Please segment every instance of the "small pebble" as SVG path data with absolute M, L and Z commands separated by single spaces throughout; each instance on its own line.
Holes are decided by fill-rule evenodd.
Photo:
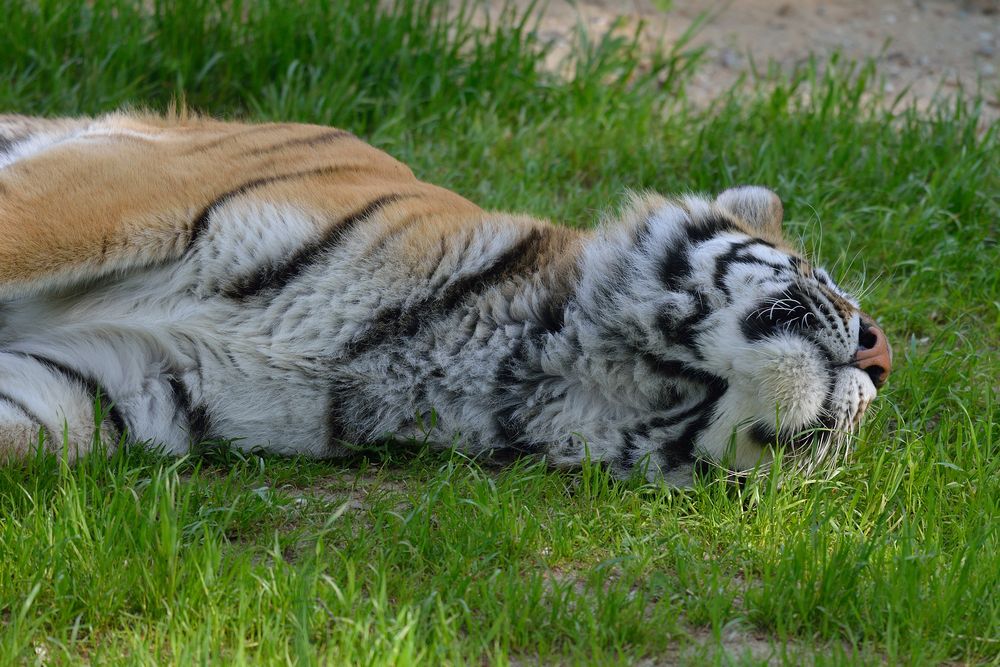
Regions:
M 738 69 L 742 63 L 742 56 L 734 50 L 730 48 L 725 48 L 720 52 L 719 61 L 724 67 L 731 69 Z

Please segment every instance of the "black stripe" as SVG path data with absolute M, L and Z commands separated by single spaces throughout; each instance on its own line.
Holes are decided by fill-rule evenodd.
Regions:
M 614 464 L 618 466 L 625 475 L 631 475 L 634 467 L 640 460 L 636 455 L 638 451 L 638 446 L 636 442 L 636 437 L 648 439 L 650 434 L 650 425 L 646 424 L 641 424 L 631 430 L 621 432 L 622 444 L 620 449 L 614 460 Z
M 236 280 L 221 292 L 229 298 L 243 300 L 260 294 L 265 291 L 276 291 L 282 289 L 321 257 L 338 245 L 353 227 L 369 218 L 380 210 L 392 204 L 415 195 L 390 194 L 378 197 L 361 208 L 331 225 L 321 238 L 314 242 L 304 246 L 297 251 L 282 264 L 265 266 L 248 275 Z
M 499 257 L 487 268 L 477 274 L 467 275 L 449 285 L 438 299 L 439 309 L 445 311 L 452 309 L 471 295 L 481 293 L 506 278 L 535 267 L 543 235 L 540 229 L 531 230 L 526 236 Z
M 745 233 L 737 227 L 735 223 L 723 217 L 709 217 L 704 219 L 692 222 L 686 230 L 688 238 L 691 243 L 697 244 L 708 240 L 722 233 Z
M 649 426 L 652 428 L 664 428 L 676 426 L 700 414 L 705 410 L 704 399 L 699 401 L 687 408 L 681 410 L 674 414 L 668 416 L 656 418 L 650 421 Z M 728 386 L 724 380 L 720 380 L 720 384 L 709 386 L 709 392 L 712 392 L 711 386 Z
M 191 229 L 187 245 L 187 251 L 190 252 L 207 229 L 210 216 L 220 207 L 229 201 L 246 193 L 273 183 L 334 173 L 355 165 L 334 165 L 252 179 L 235 188 L 221 194 L 204 207 L 192 222 Z
M 351 402 L 356 403 L 359 396 L 363 395 L 363 388 L 360 383 L 352 379 L 341 376 L 334 376 L 331 380 L 328 387 L 328 405 L 326 415 L 326 434 L 327 452 L 331 455 L 341 455 L 345 448 L 350 449 L 355 448 L 358 443 L 357 432 L 350 429 L 348 424 L 363 422 L 366 416 L 358 417 L 357 412 L 354 419 L 349 419 L 347 415 L 349 410 L 344 407 Z
M 211 427 L 211 418 L 204 406 L 194 404 L 188 391 L 182 382 L 174 376 L 169 376 L 168 382 L 178 410 L 184 415 L 188 425 L 189 438 L 194 445 L 210 439 Z
M 111 402 L 111 397 L 108 391 L 94 379 L 81 373 L 77 370 L 53 359 L 32 353 L 14 351 L 10 353 L 32 359 L 50 370 L 63 375 L 66 379 L 78 384 L 97 401 L 104 398 Z M 106 405 L 101 401 L 102 416 L 108 418 L 120 436 L 126 434 L 128 429 L 123 415 L 113 402 Z
M 622 444 L 614 460 L 614 462 L 621 471 L 626 474 L 630 473 L 636 462 L 635 457 L 637 446 L 635 440 L 635 434 L 630 431 L 623 431 L 621 434 L 622 440 Z
M 730 292 L 725 283 L 726 274 L 734 264 L 742 264 L 763 267 L 771 270 L 777 275 L 791 271 L 791 267 L 778 265 L 746 254 L 741 254 L 747 247 L 760 244 L 756 239 L 738 243 L 716 260 L 716 265 L 713 276 L 713 284 L 729 298 Z
M 492 264 L 478 273 L 463 276 L 450 284 L 436 297 L 422 301 L 405 310 L 398 306 L 384 309 L 375 316 L 367 330 L 348 345 L 345 353 L 349 355 L 361 354 L 392 338 L 415 335 L 425 323 L 450 311 L 471 297 L 479 294 L 515 275 L 526 275 L 536 267 L 543 237 L 542 229 L 532 229 L 524 238 L 494 260 Z
M 493 380 L 498 395 L 496 399 L 495 428 L 502 442 L 502 448 L 517 451 L 523 454 L 540 451 L 540 445 L 527 439 L 525 429 L 526 422 L 532 415 L 518 417 L 516 413 L 529 403 L 529 398 L 538 398 L 538 379 L 530 377 L 531 371 L 524 371 L 531 367 L 528 360 L 529 346 L 526 340 L 522 338 L 516 342 L 513 349 L 499 364 Z
M 726 273 L 732 264 L 744 260 L 739 255 L 745 248 L 753 244 L 754 240 L 745 240 L 734 244 L 724 253 L 716 259 L 715 267 L 713 275 L 713 283 L 717 289 L 723 292 L 727 298 L 730 296 L 729 290 L 725 283 Z
M 411 227 L 418 222 L 426 220 L 427 216 L 423 213 L 412 213 L 400 218 L 395 221 L 392 229 L 382 236 L 376 244 L 367 251 L 368 256 L 373 256 L 377 255 L 387 248 L 392 242 L 404 234 Z M 434 275 L 432 271 L 430 275 Z
M 659 374 L 672 379 L 680 378 L 705 387 L 705 396 L 694 405 L 669 416 L 656 418 L 648 425 L 653 428 L 663 428 L 678 425 L 691 418 L 690 422 L 678 436 L 663 443 L 660 449 L 666 463 L 675 466 L 692 460 L 694 442 L 698 434 L 707 426 L 715 405 L 728 389 L 728 382 L 723 378 L 703 370 L 692 367 L 678 360 L 661 360 L 645 353 L 642 360 Z
M 757 266 L 769 269 L 774 273 L 776 277 L 780 277 L 784 273 L 791 271 L 789 267 L 783 266 L 745 255 L 744 255 L 726 260 L 726 266 L 717 266 L 714 278 L 715 285 L 726 297 L 730 296 L 729 289 L 725 283 L 726 276 L 724 274 L 731 268 L 733 264 L 743 264 L 749 266 Z
M 327 411 L 326 423 L 327 429 L 327 451 L 331 456 L 341 452 L 345 447 L 349 449 L 356 444 L 348 436 L 348 431 L 341 417 L 341 411 L 335 404 L 336 392 L 331 392 L 331 405 Z
M 244 155 L 250 156 L 259 156 L 274 153 L 287 148 L 308 146 L 311 147 L 330 142 L 344 138 L 357 138 L 352 133 L 342 130 L 332 130 L 313 136 L 290 139 L 267 147 L 247 150 Z
M 549 334 L 556 334 L 563 330 L 566 324 L 565 317 L 571 300 L 573 300 L 573 296 L 569 293 L 562 295 L 548 294 L 542 302 L 536 304 L 532 312 L 543 332 Z
M 739 259 L 743 263 L 751 265 L 759 266 L 771 269 L 777 273 L 789 272 L 793 270 L 790 267 L 772 263 L 758 258 L 745 256 Z
M 693 415 L 698 414 L 677 437 L 663 443 L 660 448 L 665 463 L 669 466 L 675 466 L 692 461 L 695 441 L 698 435 L 708 426 L 715 406 L 728 389 L 728 383 L 722 379 L 717 379 L 707 385 L 705 397 L 689 411 Z
M 216 138 L 197 144 L 184 152 L 183 155 L 191 155 L 201 153 L 231 142 L 248 135 L 269 131 L 284 129 L 290 127 L 288 124 L 278 124 L 273 123 L 252 126 L 243 130 L 232 132 Z
M 8 152 L 12 149 L 16 142 L 13 140 L 3 136 L 0 136 L 0 153 L 4 153 Z
M 653 231 L 653 222 L 657 217 L 661 210 L 659 207 L 653 207 L 646 212 L 645 217 L 635 236 L 634 245 L 640 247 L 645 246 Z
M 723 378 L 706 371 L 693 367 L 681 361 L 672 359 L 668 360 L 660 359 L 648 353 L 639 353 L 641 359 L 657 374 L 672 379 L 680 378 L 693 383 L 709 386 L 717 383 L 724 382 Z
M 515 418 L 516 408 L 508 406 L 497 410 L 495 417 L 495 426 L 502 439 L 503 445 L 499 448 L 513 450 L 523 454 L 540 452 L 540 445 L 525 440 L 522 420 Z
M 43 421 L 26 406 L 25 404 L 4 392 L 0 392 L 0 401 L 4 401 L 11 405 L 37 424 L 39 426 L 48 430 Z
M 711 306 L 700 292 L 696 292 L 691 295 L 694 302 L 694 311 L 678 321 L 674 316 L 674 312 L 667 310 L 661 310 L 656 317 L 656 324 L 667 339 L 690 350 L 699 359 L 704 359 L 703 354 L 697 343 L 698 325 L 703 324 L 711 310 Z
M 691 269 L 689 255 L 690 247 L 686 244 L 679 244 L 667 252 L 659 262 L 659 277 L 663 285 L 669 290 L 677 291 L 681 289 L 683 280 L 688 277 Z

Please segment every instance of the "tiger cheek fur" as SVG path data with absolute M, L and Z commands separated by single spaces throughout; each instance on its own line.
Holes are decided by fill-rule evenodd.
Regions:
M 8 243 L 0 250 L 0 458 L 24 456 L 26 433 L 65 433 L 73 452 L 86 452 L 96 431 L 180 453 L 203 438 L 233 439 L 237 446 L 323 458 L 378 439 L 417 437 L 477 454 L 506 450 L 543 456 L 554 465 L 573 468 L 589 457 L 623 477 L 636 474 L 686 485 L 699 458 L 739 471 L 768 461 L 778 446 L 807 469 L 844 454 L 848 438 L 888 370 L 888 350 L 868 349 L 863 372 L 856 360 L 860 340 L 877 339 L 853 299 L 787 247 L 781 236 L 781 203 L 771 191 L 753 187 L 729 189 L 716 198 L 635 196 L 621 215 L 588 233 L 523 216 L 486 212 L 451 192 L 418 181 L 406 167 L 342 130 L 302 125 L 245 125 L 200 119 L 162 119 L 119 114 L 102 118 L 53 121 L 0 115 L 0 223 Z M 95 427 L 95 398 L 112 407 Z

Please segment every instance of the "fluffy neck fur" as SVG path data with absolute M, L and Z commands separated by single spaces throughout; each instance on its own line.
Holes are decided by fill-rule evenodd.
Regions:
M 681 367 L 681 359 L 666 360 L 649 354 L 652 342 L 642 321 L 650 315 L 642 294 L 647 277 L 638 236 L 647 232 L 640 223 L 651 206 L 661 204 L 660 200 L 629 209 L 622 219 L 608 224 L 594 234 L 574 233 L 548 263 L 529 276 L 518 276 L 484 293 L 438 327 L 433 327 L 408 356 L 410 366 L 419 366 L 421 356 L 436 360 L 435 368 L 420 375 L 411 395 L 424 405 L 409 404 L 419 414 L 429 406 L 437 412 L 437 439 L 461 438 L 463 446 L 474 451 L 509 450 L 542 454 L 554 465 L 573 467 L 586 458 L 605 462 L 624 475 L 646 457 L 656 474 L 675 473 L 679 479 L 690 479 L 690 450 L 669 461 L 655 454 L 664 440 L 682 436 L 684 431 L 660 416 L 691 410 L 711 389 L 711 382 Z M 370 430 L 364 437 L 380 435 Z

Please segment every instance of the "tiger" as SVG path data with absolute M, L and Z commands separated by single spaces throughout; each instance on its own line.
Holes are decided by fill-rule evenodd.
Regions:
M 717 195 L 630 193 L 621 207 L 585 230 L 526 215 L 487 211 L 452 191 L 418 180 L 410 168 L 345 130 L 307 124 L 222 121 L 204 116 L 121 111 L 97 117 L 53 119 L 0 115 L 0 457 L 9 466 L 41 448 L 74 462 L 101 442 L 153 448 L 167 455 L 184 455 L 203 442 L 226 441 L 239 449 L 320 459 L 347 456 L 366 446 L 419 439 L 475 457 L 532 456 L 557 469 L 597 463 L 614 475 L 687 486 L 703 464 L 738 473 L 781 459 L 811 470 L 846 457 L 853 433 L 891 370 L 891 351 L 884 332 L 825 271 L 812 265 L 782 237 L 783 204 L 774 192 L 761 186 L 735 186 Z

